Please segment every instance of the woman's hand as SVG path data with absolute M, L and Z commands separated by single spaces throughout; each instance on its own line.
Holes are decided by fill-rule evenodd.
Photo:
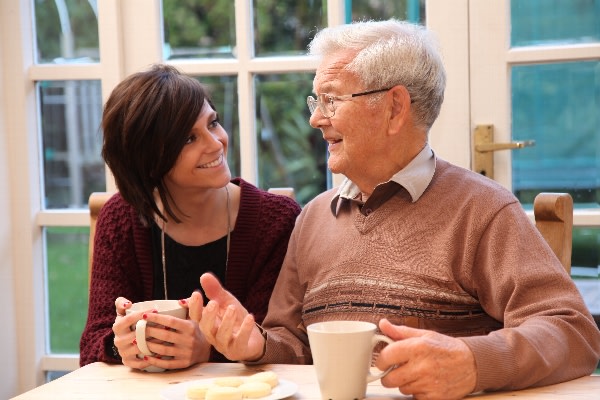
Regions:
M 133 312 L 128 315 L 123 315 L 125 310 L 131 307 L 131 302 L 121 297 L 115 301 L 117 316 L 113 325 L 113 331 L 115 335 L 114 343 L 122 359 L 123 364 L 132 368 L 143 369 L 151 365 L 167 369 L 174 369 L 185 368 L 196 363 L 207 361 L 210 354 L 210 345 L 203 336 L 196 322 L 182 319 L 167 315 L 158 314 L 155 309 L 137 312 Z M 153 339 L 147 340 L 148 349 L 156 355 L 150 356 L 142 356 L 135 339 L 135 325 L 141 318 L 158 325 L 146 324 L 146 336 Z M 182 300 L 180 304 L 184 305 L 186 301 Z
M 142 369 L 150 365 L 148 362 L 136 357 L 139 352 L 135 339 L 135 325 L 142 316 L 143 313 L 137 312 L 126 315 L 126 310 L 130 308 L 132 304 L 127 298 L 120 297 L 115 300 L 116 316 L 112 329 L 114 334 L 114 344 L 122 360 L 123 364 L 132 368 Z
M 195 321 L 188 319 L 182 319 L 168 315 L 153 313 L 147 313 L 142 316 L 148 323 L 146 327 L 146 337 L 152 337 L 152 340 L 147 340 L 148 350 L 157 355 L 146 357 L 146 361 L 155 366 L 167 369 L 175 369 L 186 368 L 199 362 L 204 362 L 208 361 L 210 354 L 210 345 L 201 332 L 198 325 Z

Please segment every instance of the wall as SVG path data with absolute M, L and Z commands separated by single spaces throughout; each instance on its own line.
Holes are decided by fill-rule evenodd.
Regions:
M 17 394 L 18 386 L 18 371 L 15 367 L 18 363 L 16 340 L 17 340 L 16 324 L 16 311 L 13 285 L 14 281 L 12 250 L 12 230 L 9 170 L 8 141 L 8 131 L 5 116 L 7 94 L 0 90 L 0 210 L 3 210 L 0 225 L 0 303 L 2 307 L 2 329 L 0 329 L 0 353 L 2 357 L 2 363 L 0 363 L 0 398 L 4 399 L 9 398 Z M 6 82 L 7 78 L 6 73 L 3 41 L 0 41 L 0 82 Z M 6 38 L 10 36 L 6 26 L 0 23 L 0 38 Z M 6 2 L 0 2 L 0 15 L 6 15 L 4 10 Z M 0 87 L 5 86 L 0 83 Z

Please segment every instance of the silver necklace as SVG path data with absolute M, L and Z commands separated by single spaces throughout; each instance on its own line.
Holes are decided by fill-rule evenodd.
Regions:
M 163 278 L 164 298 L 168 300 L 167 285 L 166 265 L 165 248 L 165 240 L 166 226 L 166 222 L 163 218 L 162 222 L 161 241 L 161 258 L 162 264 Z M 231 223 L 230 218 L 230 197 L 227 185 L 225 187 L 227 203 L 227 236 L 226 251 L 225 272 L 227 272 L 229 250 L 230 246 Z M 164 215 L 164 209 L 163 212 Z

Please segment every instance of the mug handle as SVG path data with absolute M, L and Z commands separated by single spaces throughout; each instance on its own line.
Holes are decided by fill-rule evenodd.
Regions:
M 372 382 L 385 376 L 393 369 L 397 366 L 393 365 L 388 368 L 388 369 L 377 374 L 372 374 L 369 369 L 366 379 L 367 383 Z M 377 334 L 372 337 L 372 347 L 373 347 L 380 342 L 384 342 L 390 344 L 391 344 L 395 341 L 384 335 Z M 138 342 L 139 345 L 139 339 Z
M 146 338 L 146 330 L 147 320 L 141 319 L 137 321 L 135 329 L 135 335 L 138 348 L 140 352 L 145 355 L 150 356 L 154 354 L 149 350 L 147 345 Z

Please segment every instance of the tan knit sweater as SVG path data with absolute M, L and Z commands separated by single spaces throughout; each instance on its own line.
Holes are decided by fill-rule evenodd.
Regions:
M 305 327 L 312 323 L 325 320 L 347 319 L 377 322 L 384 317 L 394 323 L 429 329 L 462 338 L 474 353 L 478 372 L 476 390 L 515 389 L 564 381 L 591 373 L 600 359 L 600 333 L 574 284 L 513 195 L 491 180 L 438 159 L 433 181 L 415 204 L 403 189 L 369 216 L 360 214 L 357 204 L 343 199 L 336 218 L 329 207 L 336 190 L 324 193 L 305 206 L 297 221 L 283 266 L 272 296 L 263 326 L 269 330 L 266 351 L 262 363 L 312 363 Z

